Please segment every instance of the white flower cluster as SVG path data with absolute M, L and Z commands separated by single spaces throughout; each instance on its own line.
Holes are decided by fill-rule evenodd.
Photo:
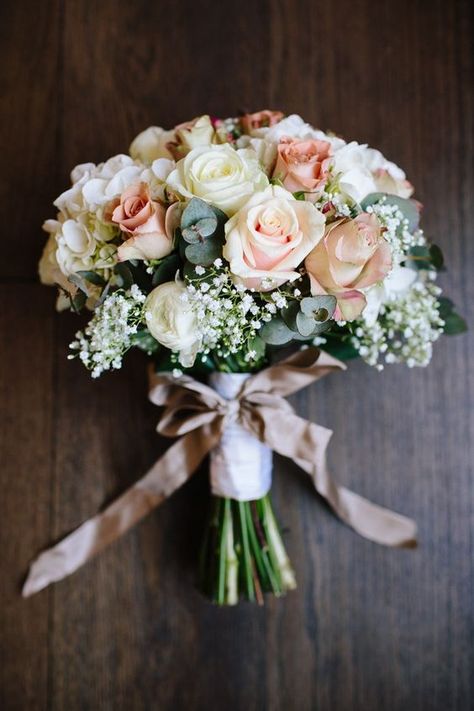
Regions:
M 249 363 L 257 358 L 257 354 L 251 347 L 251 343 L 264 323 L 270 321 L 273 315 L 287 304 L 286 298 L 278 291 L 274 291 L 264 304 L 259 294 L 246 290 L 244 286 L 233 282 L 228 268 L 222 268 L 222 261 L 218 258 L 211 269 L 206 270 L 197 265 L 192 281 L 187 284 L 186 291 L 181 297 L 182 301 L 190 305 L 195 313 L 202 342 L 201 352 L 206 355 L 213 351 L 220 357 L 226 357 L 230 354 L 246 351 L 246 359 Z
M 379 362 L 382 358 L 386 363 L 405 363 L 409 367 L 429 365 L 432 354 L 432 345 L 443 332 L 444 323 L 439 314 L 439 305 L 438 298 L 442 290 L 430 281 L 424 282 L 420 280 L 414 283 L 404 296 L 390 299 L 381 306 L 378 320 L 369 325 L 363 320 L 357 323 L 351 343 L 365 361 L 379 370 L 383 370 L 383 364 Z
M 70 347 L 75 353 L 69 356 L 70 359 L 78 357 L 91 372 L 92 377 L 96 378 L 105 371 L 120 368 L 122 364 L 122 358 L 125 353 L 132 345 L 132 337 L 137 331 L 138 326 L 142 319 L 143 306 L 146 297 L 135 283 L 128 291 L 118 291 L 107 297 L 101 305 L 97 307 L 92 318 L 84 330 L 76 333 L 76 340 L 71 343 Z
M 388 204 L 385 197 L 377 203 L 366 208 L 367 213 L 376 215 L 381 225 L 385 228 L 384 237 L 390 245 L 394 257 L 398 257 L 406 254 L 412 247 L 417 246 L 426 245 L 426 240 L 423 232 L 420 228 L 412 232 L 409 227 L 409 221 L 395 204 Z

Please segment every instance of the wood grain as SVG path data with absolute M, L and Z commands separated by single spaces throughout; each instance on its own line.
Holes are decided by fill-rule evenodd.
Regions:
M 156 412 L 146 399 L 145 358 L 133 354 L 122 371 L 93 383 L 78 363 L 66 361 L 67 346 L 79 324 L 76 316 L 53 313 L 53 294 L 33 282 L 42 241 L 40 223 L 54 214 L 50 202 L 66 186 L 69 169 L 77 162 L 98 161 L 126 149 L 132 136 L 149 124 L 171 125 L 207 110 L 218 116 L 266 106 L 297 112 L 317 125 L 374 145 L 405 167 L 425 207 L 424 228 L 447 252 L 449 269 L 442 277 L 442 284 L 472 322 L 474 247 L 473 104 L 472 9 L 469 2 L 362 0 L 358 3 L 278 0 L 228 5 L 209 2 L 45 0 L 41 3 L 4 0 L 0 10 L 0 35 L 4 60 L 0 68 L 0 152 L 5 166 L 0 191 L 4 214 L 0 284 L 1 362 L 0 708 L 105 711 L 168 709 L 254 711 L 466 711 L 474 705 L 474 543 L 472 334 L 438 343 L 431 367 L 421 371 L 389 366 L 382 375 L 359 363 L 292 399 L 301 414 L 335 429 L 329 460 L 337 477 L 360 493 L 418 519 L 421 547 L 412 552 L 387 550 L 360 539 L 330 514 L 293 463 L 276 458 L 273 496 L 299 580 L 299 589 L 284 600 L 269 600 L 264 610 L 245 605 L 222 611 L 207 604 L 194 589 L 195 562 L 208 499 L 206 472 L 202 471 L 158 511 L 73 577 L 25 602 L 17 595 L 30 558 L 44 545 L 68 532 L 142 474 L 164 446 L 155 433 Z

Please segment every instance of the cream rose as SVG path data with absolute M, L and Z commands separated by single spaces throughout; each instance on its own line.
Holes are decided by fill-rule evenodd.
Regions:
M 185 198 L 197 197 L 221 209 L 229 216 L 233 215 L 256 191 L 263 190 L 268 184 L 268 178 L 260 168 L 257 157 L 254 151 L 250 149 L 244 149 L 236 150 L 229 145 L 200 146 L 190 151 L 187 156 L 178 162 L 175 170 L 167 177 L 167 184 L 168 188 Z
M 193 149 L 200 146 L 208 146 L 214 142 L 215 135 L 215 131 L 210 118 L 208 115 L 203 115 L 192 120 L 178 125 L 174 130 L 174 140 L 167 144 L 168 149 L 177 161 L 182 158 Z
M 230 265 L 230 269 L 237 282 L 241 282 L 248 288 L 266 291 L 299 277 L 299 273 L 296 269 L 324 235 L 325 216 L 310 203 L 296 200 L 290 192 L 278 186 L 270 186 L 265 190 L 254 195 L 237 214 L 225 224 L 226 240 L 223 251 L 223 255 Z
M 166 130 L 160 127 L 152 126 L 138 134 L 131 144 L 129 150 L 131 157 L 139 160 L 146 164 L 152 164 L 155 159 L 164 158 L 170 159 L 172 156 L 167 145 L 169 142 L 174 140 L 175 134 L 174 129 L 170 130 Z
M 186 288 L 183 282 L 177 281 L 167 282 L 156 287 L 148 296 L 144 306 L 145 318 L 148 329 L 154 338 L 161 344 L 172 351 L 179 353 L 179 361 L 183 367 L 192 367 L 201 342 L 196 316 L 189 304 L 181 298 L 186 292 Z

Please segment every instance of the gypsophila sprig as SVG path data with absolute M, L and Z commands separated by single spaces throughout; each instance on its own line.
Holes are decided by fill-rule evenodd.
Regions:
M 91 372 L 92 377 L 97 378 L 105 371 L 121 368 L 123 355 L 132 347 L 132 337 L 137 333 L 138 327 L 142 320 L 143 305 L 146 297 L 135 283 L 128 291 L 116 291 L 105 299 L 103 303 L 96 309 L 92 318 L 83 331 L 76 332 L 76 340 L 69 345 L 73 353 L 68 358 L 78 358 Z
M 214 350 L 220 359 L 246 350 L 264 323 L 271 319 L 277 308 L 286 305 L 286 299 L 276 291 L 272 293 L 272 302 L 264 302 L 258 293 L 246 290 L 244 286 L 233 282 L 229 268 L 222 266 L 222 260 L 218 258 L 210 268 L 205 269 L 199 265 L 195 267 L 193 275 L 187 279 L 186 292 L 180 297 L 183 302 L 191 306 L 196 315 L 202 339 L 202 351 L 205 356 Z M 251 362 L 257 355 L 254 351 L 249 351 L 246 355 L 247 362 Z
M 409 367 L 429 365 L 432 355 L 432 346 L 443 332 L 444 322 L 440 316 L 438 299 L 442 290 L 431 281 L 415 283 L 405 296 L 388 300 L 380 309 L 379 319 L 372 325 L 368 326 L 363 322 L 357 323 L 351 342 L 365 361 L 370 365 L 382 370 L 382 364 L 404 363 Z

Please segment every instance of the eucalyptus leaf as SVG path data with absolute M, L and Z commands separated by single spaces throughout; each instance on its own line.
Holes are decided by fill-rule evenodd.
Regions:
M 297 335 L 295 332 L 290 329 L 280 317 L 276 317 L 264 324 L 262 328 L 259 331 L 259 335 L 264 342 L 271 345 L 282 345 L 287 343 L 294 339 Z
M 281 309 L 281 316 L 283 320 L 288 327 L 293 330 L 297 330 L 297 325 L 296 320 L 297 316 L 300 311 L 300 304 L 298 301 L 294 300 L 290 302 L 288 306 Z
M 302 313 L 318 322 L 325 322 L 331 318 L 336 308 L 337 301 L 336 297 L 329 295 L 315 295 L 317 296 L 306 297 L 301 300 L 301 309 Z
M 184 210 L 181 217 L 181 229 L 186 229 L 196 224 L 200 220 L 207 218 L 211 218 L 215 216 L 215 214 L 212 208 L 209 204 L 198 198 L 192 198 L 187 205 Z
M 303 336 L 308 337 L 312 334 L 315 329 L 315 325 L 316 323 L 315 319 L 306 315 L 300 311 L 296 317 L 296 322 L 298 333 Z
M 190 244 L 186 247 L 185 252 L 186 259 L 193 264 L 199 264 L 205 266 L 210 266 L 217 258 L 221 257 L 222 251 L 222 245 L 220 241 L 209 239 L 204 242 L 195 244 Z

